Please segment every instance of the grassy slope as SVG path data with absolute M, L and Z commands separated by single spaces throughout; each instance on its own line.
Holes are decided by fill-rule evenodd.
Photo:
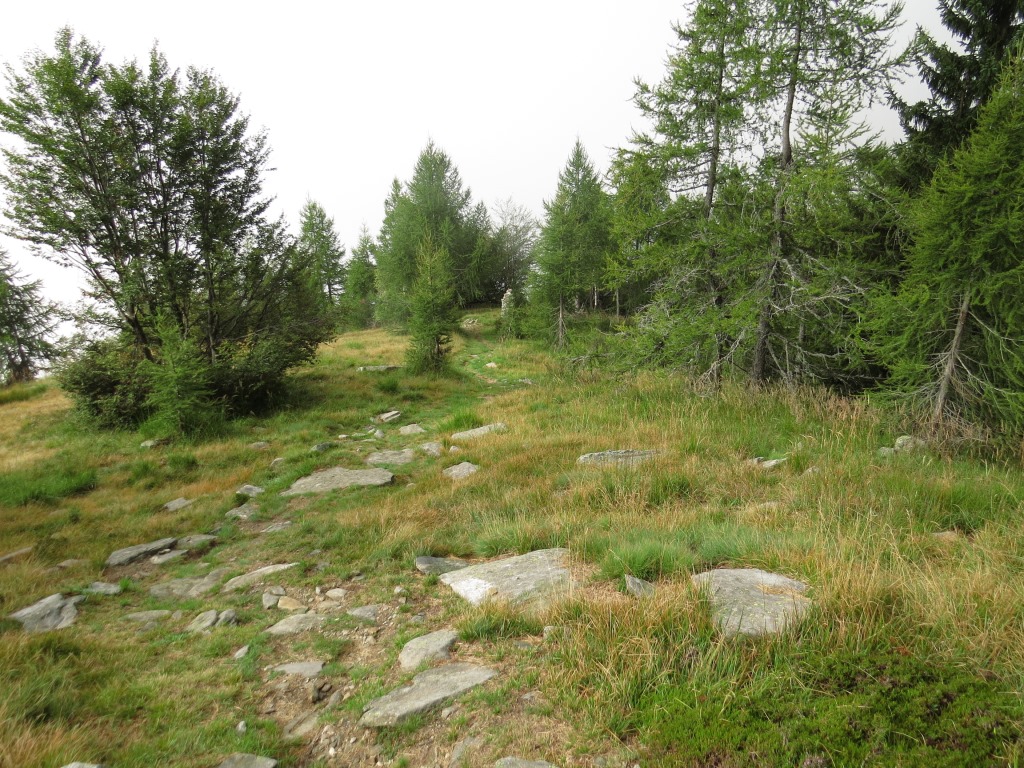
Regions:
M 444 745 L 471 733 L 486 732 L 490 744 L 473 759 L 482 765 L 505 753 L 545 757 L 558 764 L 591 764 L 592 755 L 656 765 L 955 765 L 1017 761 L 1022 750 L 1020 689 L 1024 681 L 1023 477 L 1020 472 L 919 454 L 880 459 L 875 451 L 895 438 L 883 417 L 865 405 L 813 392 L 758 394 L 735 388 L 708 398 L 661 374 L 562 376 L 549 358 L 530 343 L 500 343 L 487 332 L 461 338 L 450 379 L 355 373 L 357 365 L 401 361 L 404 340 L 374 331 L 346 335 L 325 349 L 316 367 L 297 373 L 294 402 L 273 416 L 240 421 L 219 439 L 141 451 L 137 434 L 92 432 L 75 421 L 60 393 L 46 387 L 0 405 L 0 554 L 33 543 L 32 556 L 0 567 L 0 616 L 56 591 L 73 592 L 100 578 L 107 553 L 123 545 L 220 527 L 221 543 L 203 561 L 236 569 L 295 559 L 303 564 L 280 580 L 291 588 L 330 587 L 362 571 L 364 595 L 387 601 L 396 585 L 408 587 L 413 605 L 462 628 L 466 653 L 503 667 L 501 682 L 466 698 L 463 714 L 443 725 L 433 717 L 381 736 L 385 755 L 401 761 L 433 738 Z M 271 753 L 287 765 L 308 764 L 301 744 L 283 742 L 278 724 L 258 712 L 265 663 L 310 649 L 332 658 L 335 676 L 354 686 L 337 722 L 352 721 L 362 702 L 401 679 L 389 666 L 362 665 L 350 642 L 330 633 L 288 645 L 258 640 L 245 663 L 233 662 L 230 654 L 275 619 L 244 593 L 214 607 L 235 607 L 243 624 L 197 638 L 180 629 L 211 601 L 167 602 L 150 597 L 146 588 L 161 577 L 198 574 L 204 566 L 192 561 L 123 573 L 128 590 L 118 598 L 88 598 L 73 629 L 29 637 L 8 621 L 0 630 L 0 766 L 52 766 L 80 758 L 120 766 L 208 766 L 232 750 Z M 466 608 L 442 587 L 410 572 L 414 554 L 490 556 L 567 545 L 585 584 L 569 602 L 540 617 Z M 327 454 L 310 454 L 310 445 L 366 426 L 372 416 L 393 407 L 432 433 L 409 440 L 387 427 L 387 447 L 445 438 L 455 430 L 501 419 L 511 428 L 440 459 L 423 458 L 398 470 L 396 486 L 287 501 L 272 493 L 319 466 L 360 466 L 367 446 L 350 441 Z M 688 573 L 723 564 L 776 570 L 811 583 L 815 609 L 798 629 L 774 641 L 721 641 L 711 625 L 703 598 L 688 588 Z M 270 538 L 223 519 L 245 481 L 265 485 L 261 520 L 289 518 L 297 524 Z M 576 467 L 581 452 L 624 447 L 658 447 L 663 455 L 642 469 L 618 473 Z M 117 619 L 132 610 L 181 607 L 186 618 L 142 634 Z M 618 591 L 623 572 L 657 581 L 657 597 L 639 602 Z M 454 487 L 438 470 L 467 459 L 483 471 Z M 548 623 L 564 629 L 532 652 L 516 640 L 536 635 Z M 388 661 L 416 631 L 411 625 L 383 638 Z M 770 473 L 744 463 L 751 456 L 785 456 L 790 460 Z M 161 512 L 161 504 L 182 495 L 198 501 L 177 513 Z M 510 705 L 531 690 L 541 690 L 543 706 Z M 289 459 L 278 476 L 266 469 L 273 455 Z M 272 443 L 270 455 L 247 448 L 256 439 Z M 962 532 L 951 542 L 930 535 L 947 529 Z M 240 718 L 250 723 L 244 737 L 233 730 Z M 68 557 L 83 562 L 54 570 Z

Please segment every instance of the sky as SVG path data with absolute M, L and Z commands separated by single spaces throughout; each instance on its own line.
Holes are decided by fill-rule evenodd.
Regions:
M 275 198 L 273 212 L 283 214 L 297 232 L 298 212 L 307 198 L 319 202 L 334 220 L 337 233 L 351 252 L 363 224 L 375 235 L 383 217 L 383 204 L 394 178 L 408 180 L 419 153 L 431 139 L 452 158 L 474 198 L 491 208 L 509 198 L 541 216 L 575 140 L 579 137 L 600 172 L 607 168 L 615 147 L 625 145 L 633 131 L 643 127 L 632 100 L 635 78 L 654 83 L 663 77 L 675 22 L 685 21 L 685 6 L 678 0 L 524 0 L 503 4 L 471 0 L 378 0 L 258 4 L 219 0 L 155 3 L 66 0 L 36 0 L 6 7 L 0 30 L 0 62 L 19 68 L 22 57 L 32 50 L 52 51 L 56 31 L 64 25 L 104 48 L 106 61 L 144 60 L 155 43 L 174 68 L 212 69 L 239 99 L 252 127 L 266 129 L 272 154 L 264 190 Z M 25 275 L 42 281 L 45 295 L 63 302 L 77 299 L 81 277 L 29 254 L 25 245 L 0 236 L 0 243 Z M 936 0 L 908 0 L 897 44 L 904 44 L 918 24 L 940 31 Z M 895 117 L 879 112 L 874 119 L 893 138 L 899 137 Z

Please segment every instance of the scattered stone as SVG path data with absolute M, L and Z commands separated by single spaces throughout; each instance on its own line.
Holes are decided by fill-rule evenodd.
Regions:
M 401 427 L 399 430 L 399 434 L 403 436 L 409 436 L 421 434 L 425 434 L 427 431 L 418 424 L 414 423 Z
M 333 690 L 333 686 L 331 682 L 326 680 L 314 680 L 310 687 L 310 697 L 311 703 L 316 704 L 329 696 Z
M 750 464 L 758 467 L 766 471 L 773 469 L 778 466 L 787 461 L 787 457 L 769 460 L 764 457 L 756 457 L 748 462 Z
M 625 466 L 633 466 L 652 459 L 660 453 L 656 450 L 623 449 L 621 450 L 611 450 L 585 454 L 577 458 L 577 464 Z
M 819 474 L 821 472 L 821 468 L 817 464 L 806 469 L 803 473 L 804 476 L 811 476 Z
M 93 594 L 105 596 L 114 596 L 120 594 L 122 591 L 121 585 L 103 582 L 94 582 L 82 591 L 88 594 Z
M 954 530 L 946 530 L 948 531 L 934 532 L 930 534 L 931 538 L 934 540 L 944 544 L 954 543 L 960 541 L 962 537 L 958 531 Z
M 247 497 L 252 498 L 264 493 L 265 489 L 259 486 L 249 484 L 245 484 L 236 490 L 236 494 Z
M 84 600 L 84 596 L 65 597 L 62 593 L 56 593 L 36 602 L 9 615 L 9 618 L 20 622 L 25 632 L 36 633 L 66 628 L 75 622 L 77 615 L 76 605 Z
M 463 462 L 459 464 L 443 470 L 442 474 L 446 477 L 452 480 L 462 480 L 467 478 L 479 470 L 480 467 L 470 462 Z
M 544 640 L 546 641 L 550 639 L 556 635 L 561 631 L 561 627 L 553 625 L 547 625 L 543 627 L 542 634 Z
M 529 378 L 519 378 L 518 382 L 528 386 L 532 386 L 535 384 L 534 381 Z
M 316 727 L 318 723 L 318 713 L 315 711 L 309 711 L 298 716 L 287 725 L 284 730 L 284 734 L 286 738 L 300 738 L 309 735 Z
M 280 597 L 285 595 L 286 591 L 284 587 L 279 585 L 274 585 L 267 588 L 266 591 L 268 593 Z
M 626 573 L 625 578 L 625 587 L 627 592 L 632 595 L 643 598 L 653 596 L 655 592 L 655 588 L 653 584 L 645 580 L 637 578 Z
M 403 670 L 413 670 L 425 663 L 449 658 L 451 648 L 458 638 L 458 633 L 449 629 L 445 629 L 422 636 L 409 641 L 403 648 L 399 656 L 399 664 Z
M 356 470 L 335 467 L 316 472 L 298 480 L 288 489 L 282 492 L 281 496 L 289 496 L 307 493 L 321 493 L 356 486 L 383 486 L 393 482 L 394 476 L 390 471 L 379 468 Z
M 452 445 L 451 447 L 450 445 L 448 452 L 451 454 L 453 454 L 461 452 L 462 448 L 456 445 Z
M 336 601 L 344 600 L 348 593 L 348 591 L 344 589 L 340 588 L 334 588 L 329 590 L 325 593 L 326 597 L 332 600 L 338 600 Z
M 278 761 L 273 759 L 244 753 L 236 753 L 231 755 L 219 764 L 218 768 L 276 768 Z
M 879 456 L 885 458 L 893 456 L 896 452 L 894 448 L 890 447 L 880 447 L 877 452 Z
M 261 530 L 261 534 L 269 534 L 279 532 L 284 530 L 291 526 L 292 522 L 287 520 L 276 522 Z
M 411 462 L 415 460 L 415 451 L 411 449 L 405 449 L 403 450 L 387 450 L 374 452 L 369 455 L 366 460 L 366 464 L 377 465 L 383 465 L 387 464 L 396 465 L 403 465 Z
M 297 562 L 282 564 L 276 564 L 263 567 L 249 573 L 232 578 L 222 587 L 221 592 L 224 593 L 235 591 L 259 583 L 266 576 L 297 566 Z
M 274 472 L 277 472 L 281 470 L 286 462 L 286 459 L 283 457 L 277 457 L 269 464 L 269 469 Z
M 224 577 L 230 572 L 230 568 L 222 567 L 213 570 L 204 577 L 194 577 L 174 579 L 152 586 L 149 591 L 154 597 L 184 599 L 201 597 L 213 591 Z
M 355 618 L 372 623 L 376 623 L 380 612 L 385 606 L 381 604 L 371 604 L 350 609 L 346 613 Z
M 187 499 L 183 497 L 180 497 L 164 504 L 163 507 L 164 511 L 173 512 L 185 508 L 192 504 L 194 500 Z
M 261 599 L 263 608 L 267 611 L 276 607 L 280 598 L 276 595 L 268 593 L 264 593 Z
M 176 550 L 178 549 L 157 554 L 150 558 L 150 562 L 156 565 L 163 565 L 185 556 L 186 552 L 185 550 Z
M 491 597 L 513 603 L 524 603 L 538 598 L 557 597 L 567 593 L 572 585 L 572 579 L 566 564 L 568 549 L 545 549 L 518 556 L 471 566 L 440 575 L 440 580 L 449 586 L 458 594 L 472 604 L 478 605 Z
M 216 535 L 204 534 L 193 534 L 179 539 L 176 545 L 178 549 L 193 551 L 202 551 L 208 549 L 213 546 L 217 539 Z
M 67 559 L 55 565 L 55 569 L 62 570 L 70 569 L 85 565 L 87 564 L 87 561 L 80 559 Z
M 472 439 L 484 436 L 493 432 L 502 432 L 507 430 L 507 426 L 503 423 L 499 422 L 488 425 L 456 433 L 451 436 L 453 441 Z
M 419 446 L 420 450 L 429 455 L 435 457 L 440 457 L 443 452 L 443 445 L 439 442 L 434 441 L 422 444 Z
M 278 597 L 277 607 L 282 610 L 289 611 L 303 610 L 307 607 L 296 599 L 286 596 Z
M 333 442 L 329 441 L 316 444 L 311 448 L 311 452 L 322 453 L 333 449 L 337 445 Z
M 233 609 L 228 609 L 219 613 L 215 626 L 222 626 L 235 625 L 238 623 L 236 611 Z
M 380 423 L 389 423 L 401 418 L 401 412 L 396 410 L 392 411 L 389 411 L 378 415 L 375 420 Z
M 239 648 L 233 655 L 234 660 L 240 660 L 245 657 L 248 653 L 250 649 L 250 645 L 246 645 Z
M 495 369 L 499 367 L 498 366 L 497 363 L 493 362 L 490 362 L 486 363 L 484 367 L 491 369 Z
M 187 632 L 194 633 L 205 631 L 213 627 L 217 623 L 218 612 L 215 610 L 208 610 L 196 616 L 186 629 Z
M 310 678 L 318 677 L 326 663 L 315 660 L 314 661 L 294 662 L 284 664 L 274 667 L 273 671 L 288 675 L 295 675 Z
M 470 664 L 461 663 L 441 666 L 423 672 L 415 676 L 410 685 L 393 691 L 369 703 L 365 709 L 359 724 L 368 727 L 383 727 L 397 725 L 412 716 L 426 712 L 490 680 L 497 673 L 492 669 Z
M 250 450 L 259 451 L 264 451 L 270 449 L 270 443 L 265 441 L 258 441 L 253 443 L 252 443 L 247 446 Z
M 177 538 L 166 538 L 147 543 L 135 545 L 117 550 L 110 554 L 106 561 L 106 566 L 111 567 L 123 566 L 165 550 L 173 548 L 177 542 Z
M 475 317 L 468 317 L 461 320 L 460 326 L 465 329 L 470 329 L 478 327 L 480 324 L 479 318 Z
M 33 550 L 33 545 L 28 546 L 11 552 L 0 557 L 0 565 L 7 564 L 27 555 Z
M 224 517 L 244 520 L 248 520 L 257 514 L 259 510 L 258 505 L 251 501 L 249 501 L 234 509 L 228 511 Z
M 415 568 L 422 573 L 430 575 L 439 575 L 468 567 L 469 563 L 465 561 L 453 558 L 441 558 L 426 556 L 420 556 L 415 559 Z
M 304 614 L 293 614 L 275 624 L 266 630 L 267 633 L 274 636 L 282 636 L 295 634 L 307 631 L 315 628 L 319 628 L 327 618 L 318 614 L 306 613 Z
M 791 622 L 799 619 L 807 610 L 811 601 L 803 594 L 808 588 L 808 584 L 758 569 L 715 569 L 691 576 L 693 582 L 698 588 L 707 587 L 716 623 L 727 637 L 743 634 L 753 636 L 780 633 Z
M 464 763 L 469 757 L 471 753 L 480 750 L 485 744 L 485 740 L 481 737 L 469 737 L 458 742 L 453 749 L 449 764 L 449 768 L 465 768 Z
M 126 620 L 141 623 L 151 623 L 163 620 L 171 616 L 171 611 L 167 610 L 150 610 L 127 614 L 124 618 Z
M 899 452 L 913 452 L 927 448 L 929 444 L 924 440 L 908 435 L 904 435 L 897 438 L 894 444 L 894 451 Z
M 387 372 L 401 369 L 402 366 L 396 365 L 374 365 L 370 366 L 361 366 L 357 368 L 357 372 Z
M 246 734 L 247 730 L 247 723 L 243 720 L 237 724 L 235 729 L 237 734 L 242 735 Z
M 171 441 L 167 438 L 160 438 L 143 441 L 140 445 L 140 448 L 145 449 L 150 449 L 165 445 Z
M 542 760 L 528 760 L 521 757 L 503 757 L 494 763 L 495 768 L 557 768 L 552 764 Z
M 397 596 L 405 595 L 407 592 L 406 588 L 402 586 L 396 586 L 393 590 L 393 594 Z
M 77 761 L 65 765 L 61 768 L 104 768 L 104 765 L 98 764 L 86 763 Z

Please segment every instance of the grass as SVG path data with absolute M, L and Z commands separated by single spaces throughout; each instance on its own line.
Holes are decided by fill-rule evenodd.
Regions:
M 493 313 L 484 313 L 475 331 L 457 335 L 451 375 L 437 378 L 355 371 L 358 366 L 402 362 L 406 340 L 378 330 L 349 334 L 324 348 L 318 364 L 295 373 L 292 398 L 279 412 L 232 422 L 219 435 L 144 450 L 138 433 L 97 433 L 79 421 L 49 383 L 23 399 L 0 403 L 0 554 L 32 544 L 32 553 L 0 568 L 0 615 L 55 592 L 74 593 L 93 580 L 131 579 L 129 590 L 115 598 L 88 597 L 73 628 L 27 637 L 12 621 L 0 623 L 0 766 L 47 766 L 82 760 L 127 766 L 163 763 L 200 768 L 236 751 L 273 755 L 284 767 L 310 764 L 302 746 L 283 740 L 281 724 L 263 713 L 267 665 L 307 655 L 330 661 L 329 676 L 350 698 L 326 721 L 350 729 L 365 702 L 408 679 L 393 662 L 402 639 L 449 625 L 459 630 L 458 660 L 491 664 L 502 672 L 495 683 L 461 701 L 450 721 L 429 715 L 380 736 L 386 754 L 412 765 L 436 761 L 426 746 L 485 733 L 484 763 L 507 754 L 679 766 L 1019 764 L 1024 746 L 1024 476 L 1019 468 L 926 451 L 882 460 L 876 450 L 898 437 L 897 417 L 868 403 L 813 390 L 764 392 L 729 386 L 712 398 L 676 376 L 653 372 L 566 371 L 538 344 L 496 340 Z M 319 635 L 278 640 L 259 633 L 275 618 L 259 607 L 259 590 L 178 603 L 149 596 L 148 587 L 160 579 L 295 561 L 301 565 L 274 578 L 292 594 L 343 586 L 362 602 L 389 602 L 402 624 L 367 644 L 361 624 L 343 619 Z M 418 554 L 486 559 L 545 547 L 569 547 L 578 585 L 570 600 L 536 614 L 499 605 L 469 608 L 436 579 L 416 575 L 410 564 Z M 690 574 L 718 566 L 766 568 L 810 583 L 813 609 L 798 627 L 776 639 L 726 641 L 717 633 L 704 597 L 690 588 Z M 461 445 L 462 453 L 396 467 L 395 486 L 286 500 L 276 494 L 305 473 L 331 466 L 359 467 L 370 450 L 406 447 L 500 420 L 510 429 Z M 140 541 L 219 529 L 219 544 L 200 558 L 109 574 L 101 566 L 110 550 Z M 622 471 L 577 466 L 580 454 L 615 448 L 657 448 L 653 462 Z M 386 424 L 384 440 L 360 443 L 375 415 L 395 408 L 429 432 L 410 441 Z M 193 615 L 210 607 L 237 609 L 242 623 L 200 638 L 181 631 Z M 225 521 L 244 482 L 265 487 L 256 523 Z M 130 611 L 181 608 L 184 616 L 141 634 L 120 619 Z M 655 597 L 639 600 L 621 592 L 624 573 L 655 582 Z M 470 480 L 452 484 L 439 469 L 466 459 L 482 467 Z M 788 459 L 770 472 L 747 463 L 755 456 Z M 161 511 L 162 504 L 181 495 L 195 502 L 174 514 Z M 526 705 L 518 697 L 536 688 L 551 706 Z M 284 518 L 293 525 L 270 536 L 253 532 Z M 312 445 L 333 439 L 336 448 L 311 454 Z M 232 652 L 247 643 L 251 654 L 236 662 Z M 396 604 L 395 586 L 405 587 L 408 603 Z M 239 719 L 251 726 L 243 738 L 233 731 Z

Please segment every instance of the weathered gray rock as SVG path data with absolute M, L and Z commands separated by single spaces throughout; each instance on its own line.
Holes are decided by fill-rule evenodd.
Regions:
M 257 514 L 259 510 L 258 505 L 252 501 L 248 501 L 240 506 L 227 512 L 224 517 L 244 520 L 248 520 Z
M 246 645 L 239 648 L 233 655 L 234 660 L 240 660 L 245 657 L 248 653 L 250 649 L 250 645 Z
M 217 539 L 216 535 L 206 534 L 192 534 L 178 539 L 176 546 L 178 549 L 192 551 L 203 551 L 213 546 Z
M 86 565 L 87 561 L 80 559 L 67 559 L 57 564 L 54 568 L 61 570 L 71 569 Z
M 119 584 L 115 584 L 97 581 L 90 584 L 91 585 L 83 590 L 85 593 L 106 596 L 114 596 L 121 593 L 122 589 Z
M 377 429 L 373 431 L 372 435 L 374 439 L 382 439 L 386 436 L 382 429 Z
M 162 582 L 151 587 L 149 591 L 154 597 L 163 598 L 185 599 L 201 597 L 213 591 L 230 571 L 230 568 L 224 567 L 212 570 L 207 576 L 197 577 L 180 578 Z
M 292 568 L 298 565 L 297 561 L 292 563 L 275 564 L 262 567 L 246 574 L 235 577 L 231 579 L 222 587 L 221 592 L 224 593 L 235 591 L 261 582 L 266 576 Z
M 346 469 L 341 467 L 335 467 L 316 472 L 298 480 L 288 489 L 282 492 L 281 496 L 289 496 L 307 493 L 322 493 L 357 486 L 383 486 L 393 482 L 394 476 L 390 471 L 379 468 L 355 470 Z
M 236 495 L 240 495 L 246 497 L 253 498 L 265 492 L 265 488 L 250 484 L 245 484 L 236 490 Z
M 458 633 L 450 629 L 444 629 L 410 640 L 403 648 L 399 656 L 399 664 L 403 670 L 413 670 L 425 663 L 449 659 L 451 646 L 458 640 Z
M 414 449 L 405 449 L 403 450 L 387 450 L 374 452 L 369 455 L 366 460 L 366 464 L 377 465 L 403 465 L 414 461 L 416 457 Z
M 696 587 L 707 589 L 716 623 L 727 637 L 742 634 L 753 636 L 780 633 L 788 624 L 797 621 L 806 611 L 812 602 L 804 595 L 808 588 L 808 584 L 758 569 L 716 569 L 691 576 Z
M 479 470 L 479 466 L 475 465 L 470 462 L 463 462 L 459 464 L 443 470 L 442 474 L 446 477 L 452 480 L 463 480 L 474 474 Z
M 269 587 L 265 590 L 267 593 L 281 597 L 286 595 L 286 591 L 284 587 L 279 585 L 274 585 Z
M 477 438 L 496 432 L 502 432 L 507 430 L 507 426 L 503 423 L 500 422 L 468 430 L 455 433 L 451 436 L 452 441 L 467 440 Z
M 465 561 L 453 558 L 441 558 L 426 556 L 420 556 L 415 559 L 415 566 L 417 570 L 425 574 L 432 575 L 439 575 L 468 567 L 470 564 Z
M 903 435 L 896 439 L 893 450 L 896 452 L 914 452 L 928 448 L 928 443 L 922 439 L 908 435 Z
M 242 753 L 236 753 L 231 755 L 219 764 L 218 768 L 276 768 L 278 761 L 265 757 Z
M 301 738 L 309 735 L 317 728 L 319 716 L 315 710 L 311 710 L 301 714 L 288 723 L 284 729 L 284 736 L 287 738 Z
M 481 737 L 468 737 L 457 742 L 453 749 L 449 764 L 449 768 L 464 768 L 473 752 L 477 751 L 485 745 L 485 740 Z
M 187 554 L 185 550 L 171 550 L 169 551 L 160 553 L 150 558 L 150 562 L 156 565 L 163 565 L 183 557 Z
M 399 434 L 403 436 L 409 436 L 421 434 L 425 434 L 427 431 L 418 424 L 414 423 L 414 424 L 405 425 L 399 429 Z
M 569 550 L 563 549 L 538 550 L 524 555 L 479 564 L 442 574 L 440 580 L 469 602 L 478 605 L 491 598 L 507 601 L 511 603 L 523 603 L 542 598 L 558 597 L 566 594 L 572 585 L 571 575 L 566 565 Z
M 65 597 L 62 593 L 56 593 L 36 602 L 9 615 L 9 618 L 20 622 L 25 632 L 32 633 L 37 633 L 65 628 L 73 624 L 77 616 L 76 605 L 84 600 L 84 596 Z
M 173 512 L 187 507 L 193 503 L 193 500 L 182 497 L 178 498 L 168 502 L 163 505 L 163 509 L 166 511 Z
M 767 459 L 763 457 L 756 457 L 748 462 L 750 464 L 766 471 L 773 469 L 787 461 L 787 457 L 775 459 Z
M 311 661 L 293 662 L 280 665 L 273 668 L 273 671 L 288 675 L 295 675 L 310 678 L 318 677 L 326 663 L 316 660 Z
M 611 450 L 585 454 L 577 458 L 577 464 L 605 466 L 633 466 L 652 459 L 658 455 L 658 450 L 638 449 L 623 449 L 621 450 Z
M 11 552 L 10 552 L 0 557 L 0 565 L 7 564 L 26 556 L 33 550 L 33 546 L 30 545 Z
M 369 366 L 361 366 L 357 368 L 357 372 L 387 372 L 401 369 L 402 366 L 396 365 L 373 365 Z
M 159 438 L 144 441 L 140 444 L 140 448 L 145 449 L 150 449 L 171 443 L 168 438 Z
M 370 604 L 349 609 L 346 613 L 355 618 L 372 623 L 376 623 L 380 612 L 385 606 L 381 604 Z
M 494 369 L 498 368 L 498 364 L 492 361 L 487 363 L 486 363 L 484 367 L 490 369 Z
M 495 768 L 557 768 L 552 764 L 542 760 L 529 760 L 517 757 L 510 756 L 499 759 L 495 763 Z
M 336 447 L 336 443 L 330 441 L 319 443 L 311 447 L 311 452 L 322 453 L 330 450 Z
M 111 567 L 123 566 L 152 555 L 166 549 L 172 549 L 177 542 L 177 538 L 165 538 L 158 540 L 119 549 L 110 554 L 106 561 L 106 566 Z
M 443 453 L 443 445 L 439 442 L 434 441 L 422 444 L 419 446 L 420 450 L 429 455 L 435 457 L 440 457 Z
M 292 525 L 291 521 L 286 520 L 276 522 L 261 530 L 261 534 L 269 534 L 282 531 L 288 528 Z
M 248 449 L 256 451 L 264 451 L 270 449 L 270 443 L 266 441 L 258 441 L 247 445 Z
M 218 612 L 215 610 L 208 610 L 196 616 L 186 629 L 187 632 L 194 633 L 205 631 L 213 627 L 217 623 Z
M 328 590 L 325 594 L 328 599 L 340 601 L 345 599 L 349 591 L 341 588 L 333 588 Z
M 61 768 L 104 768 L 104 766 L 100 764 L 96 764 L 80 762 L 77 761 L 66 765 Z
M 381 423 L 389 423 L 401 418 L 401 411 L 393 410 L 378 415 L 375 420 Z
M 262 605 L 265 610 L 269 610 L 276 607 L 280 598 L 279 596 L 267 592 L 263 594 L 261 599 Z
M 303 610 L 307 607 L 299 601 L 291 597 L 285 596 L 278 597 L 277 608 L 282 610 L 291 612 L 292 611 Z
M 893 456 L 896 452 L 894 448 L 890 447 L 880 447 L 877 452 L 879 457 L 887 458 Z
M 397 725 L 412 716 L 426 712 L 486 682 L 497 673 L 491 668 L 462 663 L 442 666 L 425 671 L 415 676 L 410 685 L 393 691 L 369 703 L 359 723 L 366 727 L 383 727 Z
M 630 594 L 639 597 L 649 597 L 654 595 L 655 591 L 654 585 L 645 580 L 637 578 L 627 573 L 624 578 L 626 591 Z
M 149 610 L 145 611 L 131 613 L 124 616 L 124 620 L 141 623 L 151 623 L 163 620 L 167 618 L 171 615 L 171 611 L 167 610 Z
M 286 459 L 283 457 L 277 457 L 269 464 L 269 469 L 274 472 L 280 471 L 286 463 Z
M 267 633 L 274 636 L 282 636 L 296 634 L 320 627 L 327 618 L 318 614 L 306 613 L 304 614 L 293 614 L 277 623 L 266 630 Z

